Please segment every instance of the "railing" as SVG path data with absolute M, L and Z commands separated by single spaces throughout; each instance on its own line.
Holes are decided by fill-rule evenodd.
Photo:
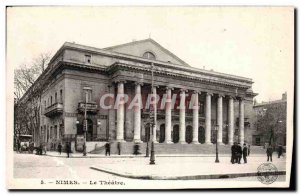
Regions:
M 56 103 L 55 103 L 45 109 L 44 116 L 45 114 L 48 118 L 49 117 L 56 115 L 64 113 L 63 112 L 63 104 L 58 102 Z

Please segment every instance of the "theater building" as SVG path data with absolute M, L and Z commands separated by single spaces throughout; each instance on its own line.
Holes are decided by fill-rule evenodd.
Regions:
M 146 39 L 102 49 L 66 42 L 56 53 L 50 62 L 47 70 L 44 74 L 48 74 L 49 76 L 43 90 L 41 101 L 41 114 L 40 131 L 34 133 L 34 139 L 37 145 L 42 142 L 47 143 L 49 148 L 56 146 L 58 142 L 75 141 L 77 136 L 84 134 L 84 112 L 87 111 L 87 126 L 86 139 L 88 143 L 112 141 L 125 142 L 144 142 L 151 138 L 155 143 L 204 144 L 212 144 L 217 140 L 219 144 L 231 145 L 234 141 L 252 143 L 252 125 L 249 121 L 249 115 L 252 111 L 253 103 L 253 98 L 256 94 L 252 90 L 253 79 L 195 68 L 189 65 L 152 39 Z M 153 136 L 150 136 L 150 128 L 147 123 L 149 116 L 149 109 L 136 106 L 132 109 L 128 109 L 129 102 L 114 109 L 103 109 L 100 105 L 100 98 L 106 94 L 127 94 L 131 97 L 141 94 L 143 99 L 151 92 L 151 73 L 153 69 L 153 93 L 162 98 L 165 93 L 168 100 L 175 94 L 175 102 L 184 102 L 187 106 L 193 95 L 198 105 L 196 109 L 172 107 L 168 105 L 162 108 L 159 101 L 153 109 L 155 120 Z M 111 98 L 106 104 L 112 103 L 115 99 Z

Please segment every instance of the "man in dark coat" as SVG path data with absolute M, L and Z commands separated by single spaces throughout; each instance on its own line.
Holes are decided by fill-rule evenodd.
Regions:
M 60 142 L 58 145 L 58 151 L 61 156 L 62 149 L 62 146 Z
M 118 155 L 121 155 L 121 143 L 119 142 L 117 143 Z
M 71 147 L 69 142 L 66 143 L 66 150 L 68 159 L 71 151 Z
M 139 145 L 137 144 L 134 145 L 134 150 L 133 154 L 136 155 L 140 154 L 139 149 Z
M 237 150 L 237 160 L 239 165 L 242 157 L 242 148 L 240 144 L 241 143 L 238 143 Z
M 247 163 L 247 161 L 248 149 L 246 144 L 244 144 L 243 151 L 242 150 L 243 154 L 243 157 L 244 163 Z
M 231 162 L 232 164 L 237 163 L 237 144 L 235 141 L 233 146 L 232 144 L 231 151 Z
M 108 153 L 110 157 L 110 143 L 109 142 L 105 144 L 105 153 L 106 157 Z
M 272 159 L 273 149 L 271 145 L 269 145 L 266 152 L 267 154 L 267 161 L 269 161 L 269 159 L 272 163 Z
M 278 157 L 279 159 L 281 155 L 282 157 L 283 151 L 283 147 L 280 145 L 279 144 L 278 151 Z

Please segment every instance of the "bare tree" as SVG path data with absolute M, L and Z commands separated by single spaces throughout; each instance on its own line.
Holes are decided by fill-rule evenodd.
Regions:
M 30 134 L 35 136 L 35 132 L 38 132 L 40 124 L 41 104 L 41 97 L 43 89 L 42 87 L 43 83 L 43 78 L 41 78 L 42 73 L 45 71 L 50 60 L 50 53 L 42 53 L 36 58 L 32 60 L 31 66 L 25 64 L 20 67 L 14 71 L 14 84 L 15 106 L 14 104 L 15 112 L 15 126 L 14 130 L 15 140 L 19 134 Z
M 269 143 L 271 145 L 277 145 L 278 143 L 278 139 L 284 135 L 286 134 L 286 104 L 277 104 L 275 105 L 266 107 L 266 111 L 263 115 L 259 116 L 256 123 L 257 129 L 263 136 L 264 141 L 265 143 Z
M 33 85 L 36 80 L 42 73 L 46 68 L 51 56 L 50 53 L 42 53 L 36 58 L 32 60 L 31 65 L 24 64 L 19 68 L 14 71 L 14 90 L 15 97 L 18 101 L 25 93 Z

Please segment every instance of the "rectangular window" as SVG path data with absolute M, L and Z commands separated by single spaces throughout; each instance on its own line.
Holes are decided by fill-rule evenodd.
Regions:
M 55 103 L 57 103 L 57 91 L 55 94 Z
M 63 97 L 63 92 L 61 88 L 60 93 L 60 103 L 63 103 L 63 98 L 62 95 Z
M 91 64 L 91 55 L 85 55 L 85 61 L 86 63 Z
M 88 102 L 92 102 L 92 90 L 88 90 Z
M 260 138 L 258 137 L 255 138 L 256 144 L 256 145 L 260 145 Z
M 82 92 L 83 96 L 83 101 L 86 102 L 84 101 L 91 102 L 92 102 L 92 88 L 90 87 L 84 87 L 83 90 L 83 94 Z

